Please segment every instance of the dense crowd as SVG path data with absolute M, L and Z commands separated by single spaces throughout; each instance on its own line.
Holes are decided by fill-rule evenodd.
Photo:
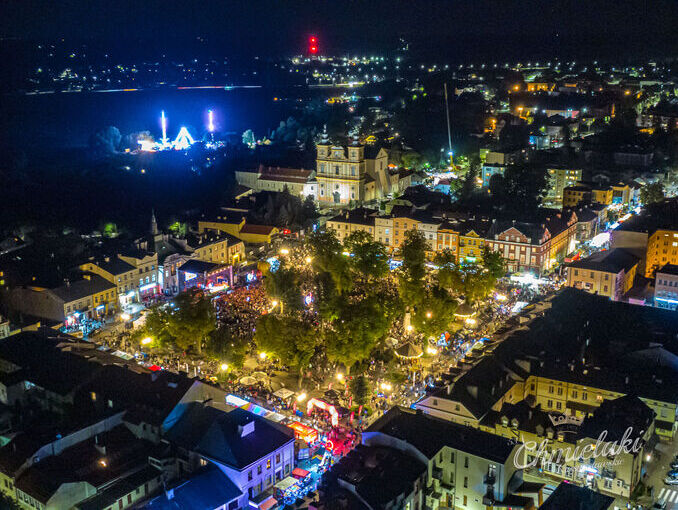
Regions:
M 232 333 L 245 340 L 252 341 L 258 317 L 267 310 L 270 305 L 264 289 L 259 282 L 221 294 L 214 299 L 214 305 L 216 310 L 218 322 L 222 325 L 228 327 Z

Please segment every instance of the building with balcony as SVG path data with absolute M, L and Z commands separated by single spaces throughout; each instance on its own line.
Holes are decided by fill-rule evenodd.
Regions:
M 523 484 L 522 471 L 516 467 L 515 457 L 519 447 L 514 441 L 465 426 L 455 424 L 417 412 L 395 407 L 380 418 L 363 433 L 363 444 L 370 447 L 396 448 L 411 458 L 410 464 L 420 463 L 425 466 L 423 482 L 426 507 L 434 509 L 445 508 L 464 508 L 481 510 L 486 508 L 507 506 L 524 509 L 535 508 L 540 488 L 536 488 L 534 497 L 519 496 L 518 491 Z

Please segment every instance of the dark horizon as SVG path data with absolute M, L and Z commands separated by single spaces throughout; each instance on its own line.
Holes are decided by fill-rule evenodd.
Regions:
M 120 58 L 148 57 L 166 54 L 179 57 L 196 53 L 202 56 L 285 56 L 303 53 L 308 35 L 318 35 L 321 54 L 333 55 L 381 53 L 396 49 L 400 36 L 410 43 L 411 54 L 415 57 L 459 62 L 481 60 L 556 58 L 600 59 L 671 58 L 678 53 L 678 41 L 673 31 L 678 15 L 678 3 L 665 0 L 650 3 L 636 0 L 588 2 L 547 0 L 505 3 L 484 0 L 447 2 L 415 2 L 397 1 L 313 3 L 290 0 L 284 3 L 268 0 L 247 2 L 206 1 L 197 6 L 190 2 L 131 1 L 122 0 L 114 4 L 95 0 L 84 5 L 74 0 L 56 3 L 33 0 L 5 3 L 0 22 L 0 45 L 11 46 L 13 41 L 42 41 L 64 39 L 74 45 L 83 43 L 109 51 Z

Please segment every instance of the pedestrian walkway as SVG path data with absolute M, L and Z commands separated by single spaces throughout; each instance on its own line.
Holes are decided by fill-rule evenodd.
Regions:
M 673 504 L 678 504 L 678 490 L 674 489 L 666 488 L 662 488 L 659 492 L 656 498 L 656 502 L 657 501 L 667 502 L 667 508 L 671 508 L 676 505 L 670 505 Z

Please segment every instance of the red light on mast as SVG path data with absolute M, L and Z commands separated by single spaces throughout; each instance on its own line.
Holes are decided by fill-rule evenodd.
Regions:
M 309 51 L 311 54 L 315 54 L 318 52 L 317 39 L 314 35 L 309 38 Z

